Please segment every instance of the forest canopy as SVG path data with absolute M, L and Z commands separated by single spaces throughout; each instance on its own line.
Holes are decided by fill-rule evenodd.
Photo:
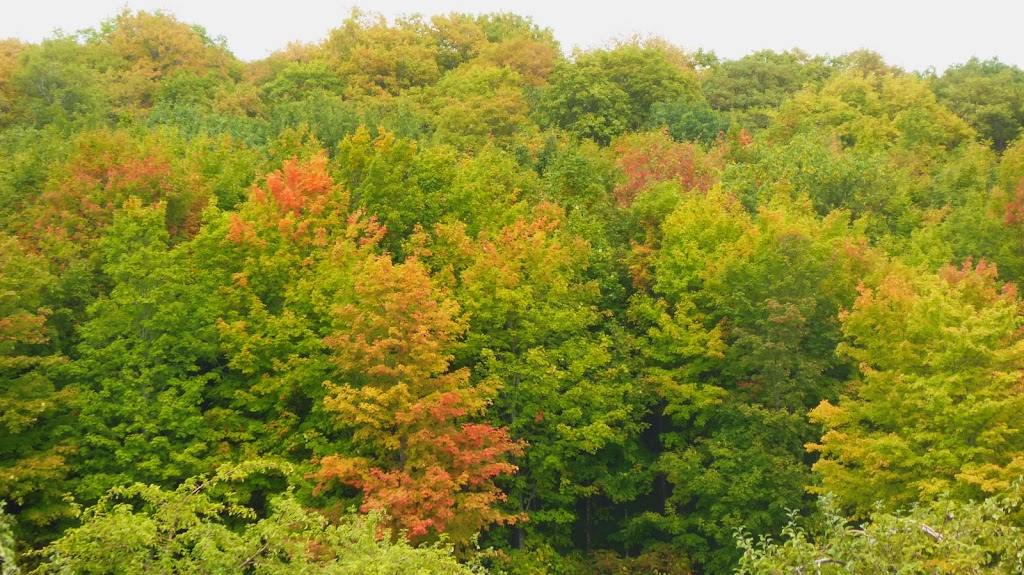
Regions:
M 165 13 L 124 11 L 90 29 L 32 43 L 0 41 L 0 573 L 444 573 L 567 574 L 868 573 L 882 565 L 908 573 L 1020 573 L 1020 479 L 1024 472 L 1024 305 L 1024 70 L 977 57 L 939 74 L 905 72 L 869 50 L 834 56 L 764 50 L 733 61 L 640 36 L 566 54 L 552 32 L 512 13 L 386 17 L 356 9 L 318 44 L 293 43 L 259 61 L 243 62 L 202 28 Z

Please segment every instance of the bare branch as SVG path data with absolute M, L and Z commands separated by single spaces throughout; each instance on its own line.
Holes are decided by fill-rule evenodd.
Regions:
M 944 536 L 934 529 L 927 525 L 922 523 L 921 526 L 921 530 L 925 533 L 934 538 L 935 540 L 940 541 L 944 540 Z

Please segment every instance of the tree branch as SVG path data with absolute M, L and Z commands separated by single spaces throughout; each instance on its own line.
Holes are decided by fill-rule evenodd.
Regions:
M 269 545 L 269 541 L 264 543 L 261 547 L 252 554 L 245 559 L 240 565 L 239 563 L 238 569 L 240 570 L 254 563 L 255 559 L 268 549 Z
M 921 526 L 921 530 L 925 533 L 934 538 L 935 540 L 940 541 L 944 540 L 944 537 L 939 532 L 927 525 L 922 523 Z

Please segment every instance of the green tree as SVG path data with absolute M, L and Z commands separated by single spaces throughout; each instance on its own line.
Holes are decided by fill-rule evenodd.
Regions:
M 207 469 L 219 456 L 216 452 L 218 433 L 209 427 L 205 414 L 209 388 L 217 379 L 218 350 L 215 320 L 218 315 L 217 294 L 208 289 L 185 250 L 169 249 L 164 206 L 145 207 L 137 200 L 128 200 L 98 245 L 104 275 L 111 289 L 89 306 L 86 320 L 79 327 L 79 341 L 62 375 L 78 392 L 76 406 L 83 442 L 75 460 L 79 496 L 90 502 L 115 485 L 141 480 L 169 485 Z
M 521 77 L 511 69 L 479 65 L 475 66 L 464 66 L 449 72 L 437 83 L 436 93 L 426 92 L 426 105 L 435 115 L 436 135 L 441 142 L 449 143 L 461 149 L 476 149 L 493 139 L 508 146 L 530 124 L 527 116 L 528 108 Z
M 336 157 L 340 182 L 350 189 L 353 207 L 364 211 L 375 218 L 387 229 L 387 247 L 394 253 L 401 253 L 401 240 L 410 234 L 417 225 L 430 226 L 439 219 L 438 193 L 450 184 L 451 165 L 456 162 L 444 149 L 422 148 L 414 141 L 383 130 L 374 138 L 366 128 L 361 126 L 354 134 L 341 142 Z
M 1016 66 L 1003 63 L 996 59 L 982 61 L 975 57 L 964 63 L 952 66 L 939 77 L 932 80 L 932 87 L 941 103 L 947 106 L 970 124 L 982 138 L 989 141 L 996 152 L 1002 152 L 1020 133 L 1024 120 L 1024 72 Z
M 729 60 L 714 64 L 702 79 L 702 91 L 712 109 L 736 114 L 740 125 L 750 128 L 763 128 L 769 125 L 773 112 L 785 101 L 807 86 L 819 85 L 835 71 L 822 56 L 815 57 L 798 50 L 780 52 L 762 50 L 735 60 Z
M 562 62 L 554 70 L 549 81 L 550 85 L 542 91 L 535 113 L 537 121 L 542 127 L 558 127 L 582 138 L 589 138 L 600 144 L 607 144 L 611 139 L 627 130 L 627 117 L 629 113 L 629 95 L 599 70 Z
M 753 219 L 734 198 L 713 188 L 705 197 L 696 193 L 683 198 L 661 226 L 660 246 L 652 259 L 650 292 L 640 292 L 631 299 L 630 317 L 642 337 L 643 378 L 655 401 L 660 450 L 654 469 L 664 483 L 656 494 L 662 509 L 635 518 L 631 534 L 669 542 L 686 551 L 691 560 L 713 573 L 727 569 L 738 557 L 730 542 L 734 530 L 744 524 L 762 534 L 783 526 L 787 508 L 801 508 L 811 476 L 802 444 L 817 437 L 818 430 L 807 421 L 805 411 L 826 397 L 835 397 L 849 373 L 849 365 L 833 356 L 841 337 L 837 316 L 840 308 L 852 301 L 858 273 L 867 266 L 865 248 L 841 212 L 820 221 L 802 205 L 764 209 Z
M 457 225 L 439 229 L 435 245 L 428 246 L 441 273 L 452 274 L 455 295 L 469 316 L 469 329 L 456 357 L 459 364 L 471 367 L 475 381 L 499 387 L 489 411 L 495 422 L 507 427 L 513 438 L 529 442 L 524 454 L 513 459 L 519 471 L 503 482 L 507 487 L 512 511 L 526 514 L 530 520 L 514 531 L 512 544 L 522 550 L 530 539 L 568 549 L 573 529 L 584 532 L 585 547 L 594 548 L 606 544 L 612 518 L 604 516 L 603 501 L 618 505 L 632 500 L 643 487 L 636 445 L 645 409 L 615 346 L 615 329 L 604 325 L 598 284 L 586 277 L 590 247 L 565 229 L 563 212 L 551 204 L 540 204 L 529 217 L 524 216 L 498 230 L 481 232 L 475 242 Z
M 590 138 L 601 144 L 606 144 L 614 137 L 628 130 L 636 130 L 647 124 L 653 106 L 659 102 L 697 101 L 700 97 L 699 87 L 693 71 L 673 61 L 666 52 L 656 47 L 625 43 L 613 49 L 577 54 L 573 62 L 560 64 L 553 73 L 548 86 L 541 92 L 536 114 L 540 125 L 562 128 L 580 137 Z
M 651 117 L 649 124 L 655 127 L 667 127 L 670 135 L 678 141 L 693 141 L 709 145 L 716 141 L 723 133 L 728 131 L 733 122 L 729 116 L 713 109 L 704 101 L 695 103 L 683 100 L 671 102 L 659 102 L 654 104 L 651 109 Z
M 21 122 L 34 127 L 57 126 L 66 132 L 82 126 L 90 127 L 106 124 L 109 103 L 102 87 L 102 78 L 91 62 L 92 55 L 75 36 L 57 36 L 38 45 L 28 47 L 19 53 L 19 63 L 10 80 L 18 95 L 12 106 L 12 116 Z
M 342 81 L 328 63 L 322 60 L 314 60 L 309 62 L 291 62 L 276 74 L 271 81 L 264 83 L 261 87 L 267 98 L 275 102 L 292 101 L 302 100 L 310 97 L 311 93 L 321 91 L 331 94 L 342 95 L 344 87 Z

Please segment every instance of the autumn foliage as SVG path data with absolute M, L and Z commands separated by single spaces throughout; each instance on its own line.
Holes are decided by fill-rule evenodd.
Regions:
M 478 530 L 490 524 L 516 521 L 522 518 L 502 512 L 494 505 L 505 498 L 494 482 L 497 476 L 515 472 L 515 466 L 507 462 L 507 456 L 522 453 L 523 445 L 510 439 L 506 430 L 471 421 L 486 409 L 492 389 L 470 385 L 467 369 L 449 370 L 451 344 L 465 329 L 454 301 L 439 296 L 421 264 L 414 257 L 397 265 L 384 255 L 360 263 L 355 270 L 354 302 L 336 306 L 332 311 L 334 325 L 346 326 L 345 331 L 325 339 L 340 376 L 349 376 L 351 383 L 327 383 L 330 394 L 325 400 L 328 409 L 337 415 L 339 425 L 353 429 L 353 439 L 363 446 L 364 457 L 330 456 L 323 458 L 317 477 L 323 482 L 335 480 L 355 486 L 367 494 L 361 508 L 386 510 L 396 524 L 413 538 L 445 532 L 461 543 Z
M 721 163 L 714 153 L 705 152 L 700 146 L 694 143 L 675 141 L 664 131 L 644 134 L 631 134 L 617 139 L 612 145 L 616 158 L 616 162 L 626 180 L 615 188 L 614 195 L 621 206 L 629 206 L 637 194 L 648 189 L 654 184 L 662 182 L 676 182 L 685 191 L 705 192 L 716 182 Z
M 35 42 L 0 40 L 0 571 L 32 572 L 317 573 L 704 574 L 857 571 L 872 557 L 880 571 L 1018 573 L 1021 526 L 1019 477 L 1024 473 L 1024 308 L 1017 288 L 1024 277 L 1024 69 L 977 58 L 943 72 L 908 72 L 867 51 L 831 56 L 764 50 L 734 60 L 639 35 L 572 52 L 529 17 L 508 13 L 386 16 L 355 8 L 318 42 L 292 44 L 254 63 L 237 59 L 223 40 L 168 13 L 122 10 L 95 27 Z

